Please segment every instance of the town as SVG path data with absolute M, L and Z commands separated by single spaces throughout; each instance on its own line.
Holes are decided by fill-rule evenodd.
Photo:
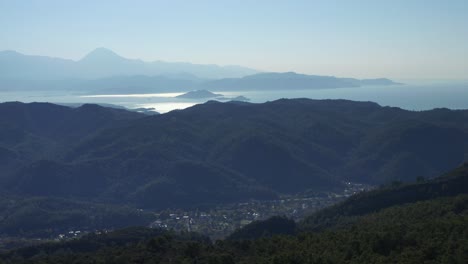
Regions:
M 149 226 L 153 228 L 160 228 L 177 231 L 181 231 L 196 232 L 208 236 L 214 240 L 223 238 L 230 234 L 235 230 L 257 220 L 262 220 L 277 215 L 285 216 L 297 221 L 310 214 L 320 209 L 334 204 L 341 201 L 350 196 L 359 192 L 372 189 L 374 186 L 348 182 L 343 192 L 339 193 L 326 192 L 291 196 L 285 196 L 278 200 L 262 201 L 251 201 L 242 203 L 223 205 L 209 209 L 181 210 L 183 209 L 166 210 L 155 213 L 156 220 Z
M 256 200 L 240 203 L 220 205 L 206 209 L 194 209 L 190 210 L 178 209 L 168 209 L 161 211 L 153 212 L 155 216 L 155 220 L 148 226 L 152 228 L 158 228 L 170 230 L 177 232 L 195 232 L 210 237 L 212 240 L 223 239 L 237 229 L 257 220 L 263 220 L 273 216 L 285 216 L 294 220 L 298 221 L 316 211 L 339 202 L 356 193 L 373 189 L 374 186 L 364 184 L 347 182 L 343 191 L 338 193 L 330 192 L 308 193 L 300 194 L 292 196 L 284 196 L 277 200 L 258 201 Z M 65 240 L 78 238 L 91 232 L 97 234 L 106 233 L 113 230 L 109 229 L 107 230 L 71 230 L 67 232 L 58 234 L 54 240 Z

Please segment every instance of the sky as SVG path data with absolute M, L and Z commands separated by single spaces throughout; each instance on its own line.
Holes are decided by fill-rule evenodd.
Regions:
M 468 79 L 468 0 L 292 0 L 234 0 L 230 1 L 218 0 L 166 0 L 126 0 L 66 0 L 0 0 L 0 50 L 15 50 L 25 54 L 58 57 L 78 60 L 96 47 L 106 47 L 127 58 L 137 58 L 147 61 L 161 60 L 224 65 L 240 65 L 264 71 L 292 71 L 309 74 L 364 78 L 385 77 L 397 79 Z

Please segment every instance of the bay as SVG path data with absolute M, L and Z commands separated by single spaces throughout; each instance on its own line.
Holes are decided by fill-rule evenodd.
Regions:
M 285 98 L 335 99 L 344 99 L 358 101 L 372 101 L 384 106 L 398 107 L 409 110 L 427 110 L 437 108 L 462 109 L 468 109 L 468 82 L 459 81 L 455 82 L 412 83 L 390 86 L 369 86 L 348 88 L 324 89 L 286 90 L 262 91 L 216 91 L 228 99 L 241 95 L 249 98 L 251 103 L 260 103 Z M 183 109 L 209 100 L 207 99 L 182 99 L 174 97 L 182 93 L 123 94 L 114 95 L 110 94 L 101 94 L 91 95 L 83 93 L 60 91 L 23 91 L 17 92 L 16 91 L 0 92 L 0 101 L 45 102 L 64 104 L 73 104 L 90 103 L 109 104 L 121 106 L 131 109 L 140 108 L 153 108 L 162 114 L 176 109 Z

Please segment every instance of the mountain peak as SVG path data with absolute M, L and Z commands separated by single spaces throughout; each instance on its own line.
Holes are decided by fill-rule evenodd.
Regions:
M 113 51 L 109 49 L 103 47 L 99 47 L 90 52 L 85 56 L 81 59 L 81 61 L 92 60 L 98 60 L 107 59 L 105 60 L 112 59 L 124 59 Z

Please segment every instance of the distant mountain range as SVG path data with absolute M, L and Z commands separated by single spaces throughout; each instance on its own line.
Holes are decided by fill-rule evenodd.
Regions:
M 162 75 L 180 79 L 192 79 L 197 78 L 206 79 L 233 78 L 240 77 L 256 73 L 256 70 L 238 66 L 199 65 L 201 64 L 162 62 L 164 61 L 145 62 L 141 60 L 123 58 L 112 51 L 104 48 L 98 48 L 88 54 L 79 61 L 41 56 L 34 56 L 24 55 L 14 51 L 6 51 L 0 52 L 0 79 L 13 80 L 52 80 L 75 79 L 97 79 L 118 76 L 123 76 L 144 75 L 149 76 Z
M 291 72 L 283 73 L 260 73 L 255 70 L 238 66 L 230 66 L 202 65 L 186 63 L 148 62 L 124 58 L 107 49 L 100 48 L 91 52 L 81 60 L 77 61 L 39 56 L 30 56 L 11 51 L 0 52 L 0 90 L 16 91 L 21 90 L 73 90 L 92 94 L 113 93 L 117 94 L 134 93 L 181 92 L 206 89 L 212 91 L 264 90 L 323 89 L 349 87 L 357 87 L 367 85 L 392 85 L 399 84 L 388 79 L 367 79 L 339 78 L 331 76 L 320 76 L 299 74 Z

